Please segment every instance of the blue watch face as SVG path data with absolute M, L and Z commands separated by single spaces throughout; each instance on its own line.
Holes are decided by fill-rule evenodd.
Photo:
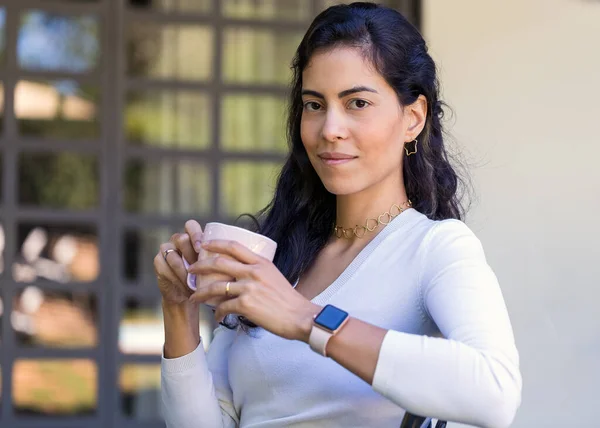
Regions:
M 326 305 L 323 309 L 315 319 L 315 323 L 320 325 L 329 330 L 333 331 L 340 327 L 343 321 L 348 317 L 348 313 L 334 306 L 330 305 Z

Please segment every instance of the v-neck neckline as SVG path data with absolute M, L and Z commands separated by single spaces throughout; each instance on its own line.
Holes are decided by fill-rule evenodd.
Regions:
M 417 218 L 420 213 L 413 208 L 409 208 L 396 217 L 360 251 L 337 278 L 325 289 L 310 301 L 316 304 L 324 304 L 338 291 L 342 288 L 355 273 L 362 264 L 367 261 L 369 257 L 378 246 L 384 240 L 392 233 L 408 223 L 412 219 Z M 299 277 L 293 285 L 294 289 L 298 285 Z

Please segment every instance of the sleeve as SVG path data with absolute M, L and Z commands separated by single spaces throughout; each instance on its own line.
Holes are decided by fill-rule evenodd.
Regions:
M 161 364 L 161 392 L 164 418 L 168 428 L 233 428 L 239 426 L 239 416 L 236 412 L 233 403 L 233 396 L 228 377 L 228 358 L 233 336 L 233 332 L 221 326 L 215 330 L 214 337 L 206 354 L 202 343 L 191 353 L 178 358 L 168 359 L 162 357 Z
M 426 238 L 420 281 L 423 311 L 436 323 L 444 338 L 427 337 L 390 330 L 386 334 L 380 352 L 373 380 L 373 389 L 414 414 L 490 428 L 504 428 L 511 424 L 521 400 L 522 380 L 519 367 L 519 359 L 507 310 L 496 276 L 488 265 L 480 242 L 465 224 L 457 220 L 446 220 L 436 224 Z

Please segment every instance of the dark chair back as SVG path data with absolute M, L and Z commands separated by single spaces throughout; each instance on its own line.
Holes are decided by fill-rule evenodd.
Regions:
M 433 419 L 414 415 L 407 412 L 404 417 L 400 426 L 400 428 L 434 428 L 432 425 L 432 420 Z M 435 426 L 435 428 L 445 428 L 448 422 L 444 421 L 438 421 Z

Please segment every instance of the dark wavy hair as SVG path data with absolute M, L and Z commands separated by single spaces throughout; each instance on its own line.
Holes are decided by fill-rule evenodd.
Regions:
M 408 196 L 416 210 L 435 220 L 463 217 L 459 187 L 463 182 L 452 165 L 444 140 L 442 125 L 445 104 L 439 100 L 439 85 L 434 62 L 428 53 L 427 45 L 419 31 L 396 10 L 372 3 L 357 2 L 347 5 L 336 5 L 325 10 L 316 17 L 308 29 L 299 46 L 292 62 L 293 77 L 288 109 L 287 136 L 290 152 L 279 175 L 274 196 L 269 204 L 256 215 L 254 230 L 278 242 L 278 250 L 273 262 L 292 284 L 313 262 L 332 234 L 336 217 L 336 196 L 327 191 L 311 164 L 301 139 L 300 131 L 303 106 L 301 97 L 302 85 L 302 73 L 315 52 L 340 47 L 357 47 L 395 91 L 402 105 L 411 105 L 421 94 L 427 99 L 427 114 L 425 126 L 418 138 L 419 149 L 417 154 L 404 159 L 403 175 Z M 233 328 L 238 324 L 228 317 L 222 325 Z M 246 319 L 239 318 L 243 326 L 256 327 Z

